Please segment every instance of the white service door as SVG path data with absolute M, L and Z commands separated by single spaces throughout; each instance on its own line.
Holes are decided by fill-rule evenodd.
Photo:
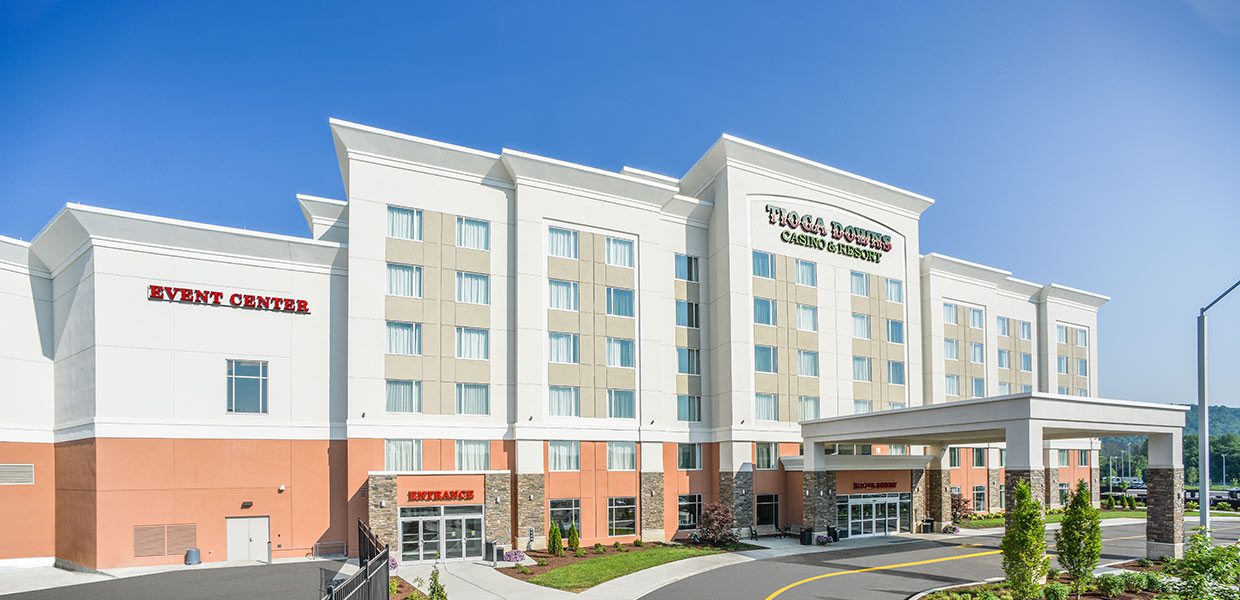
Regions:
M 264 561 L 268 560 L 267 548 L 269 540 L 269 522 L 268 517 L 239 517 L 226 519 L 227 529 L 227 561 L 253 560 Z

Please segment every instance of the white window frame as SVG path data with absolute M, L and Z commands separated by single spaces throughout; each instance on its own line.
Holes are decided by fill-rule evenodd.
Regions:
M 412 208 L 388 205 L 387 208 L 387 233 L 386 237 L 394 239 L 401 239 L 415 241 L 423 241 L 423 215 L 421 210 Z M 411 213 L 412 221 L 412 237 L 393 236 L 393 224 L 392 217 L 395 212 L 404 212 Z
M 700 329 L 700 303 L 686 300 L 676 300 L 676 326 L 694 329 Z M 684 318 L 683 323 L 681 317 L 683 312 Z
M 607 337 L 605 342 L 606 364 L 608 367 L 619 368 L 636 368 L 637 352 L 635 340 L 627 338 L 623 338 Z M 632 364 L 624 364 L 623 358 L 624 354 L 623 349 L 626 344 L 629 345 Z M 614 343 L 619 349 L 617 356 L 617 363 L 612 363 L 612 354 L 611 349 Z
M 856 382 L 873 382 L 872 358 L 860 356 L 853 356 L 852 380 Z M 859 366 L 864 373 L 864 377 L 859 377 L 858 372 Z
M 605 243 L 605 264 L 625 268 L 636 268 L 636 246 L 633 240 L 613 237 L 607 237 Z M 613 262 L 613 247 L 618 249 L 621 248 L 627 248 L 627 252 L 624 253 L 628 264 L 622 264 L 618 262 Z M 617 254 L 616 259 L 622 255 Z
M 755 372 L 764 373 L 778 373 L 778 351 L 776 347 L 764 345 L 755 344 L 754 349 L 754 358 Z M 759 368 L 759 362 L 758 357 L 760 351 L 769 351 L 771 370 L 763 370 Z
M 607 414 L 608 418 L 616 418 L 637 419 L 637 400 L 636 391 L 627 389 L 612 388 L 607 390 Z M 632 415 L 618 415 L 616 409 L 619 401 L 618 398 L 621 394 L 627 395 L 631 404 Z
M 701 364 L 700 349 L 684 347 L 677 347 L 677 373 L 685 375 L 696 376 L 701 376 Z
M 819 354 L 817 351 L 805 350 L 797 350 L 798 368 L 798 375 L 802 377 L 812 377 L 816 378 L 820 376 Z
M 680 422 L 702 422 L 702 410 L 701 395 L 677 394 L 677 420 Z
M 773 299 L 756 296 L 753 297 L 753 321 L 755 325 L 776 326 L 778 321 L 777 314 L 777 302 Z M 770 322 L 759 321 L 759 304 L 766 304 L 769 308 Z
M 678 253 L 674 255 L 676 262 L 674 272 L 675 279 L 690 282 L 700 282 L 700 261 L 699 257 Z M 684 273 L 681 273 L 681 264 L 684 264 Z
M 775 257 L 772 253 L 756 250 L 752 250 L 752 276 L 767 279 L 776 279 L 776 272 Z M 769 273 L 765 274 L 759 273 L 759 257 L 764 257 Z
M 455 297 L 457 303 L 475 305 L 489 306 L 491 297 L 490 290 L 490 275 L 485 273 L 480 273 L 464 271 L 456 271 L 456 282 Z M 463 299 L 463 288 L 462 284 L 467 278 L 472 280 L 479 277 L 484 286 L 484 301 L 479 302 Z
M 774 470 L 778 469 L 779 465 L 778 444 L 775 442 L 755 442 L 755 453 L 754 468 L 757 470 Z M 764 447 L 767 451 L 767 456 L 764 458 L 762 450 Z
M 548 362 L 552 364 L 580 364 L 580 338 L 578 333 L 567 332 L 548 331 Z M 559 360 L 554 355 L 553 350 L 556 339 L 563 340 L 566 336 L 571 342 L 571 359 L 567 361 Z
M 684 471 L 696 471 L 702 469 L 702 454 L 701 443 L 677 443 L 677 469 Z M 687 448 L 689 451 L 688 455 L 684 454 Z M 683 460 L 688 457 L 688 464 Z
M 817 266 L 816 262 L 803 259 L 796 259 L 795 263 L 796 277 L 796 284 L 808 287 L 817 287 Z M 808 282 L 803 274 L 807 272 L 810 274 Z M 808 271 L 803 270 L 808 264 Z
M 455 384 L 455 403 L 456 415 L 465 416 L 486 416 L 490 414 L 490 385 L 481 383 L 471 383 L 459 382 Z M 463 402 L 463 393 L 468 389 L 482 389 L 485 391 L 484 398 L 486 412 L 462 412 Z
M 945 302 L 943 304 L 943 320 L 945 324 L 955 325 L 959 324 L 957 305 L 955 303 Z
M 903 304 L 904 300 L 904 288 L 902 280 L 888 278 L 886 281 L 886 287 L 885 300 L 892 303 Z
M 387 282 L 386 295 L 395 297 L 422 298 L 424 294 L 423 275 L 423 270 L 422 266 L 388 262 L 387 265 Z M 393 271 L 403 272 L 407 269 L 409 273 L 411 292 L 410 294 L 404 294 L 396 293 L 393 289 Z
M 456 247 L 460 248 L 486 251 L 490 251 L 490 221 L 471 217 L 457 216 L 456 225 Z M 463 225 L 467 223 L 474 225 L 481 225 L 485 230 L 486 234 L 484 240 L 483 247 L 465 245 L 463 238 Z
M 888 360 L 888 383 L 895 385 L 906 385 L 907 378 L 907 374 L 904 361 L 892 360 Z M 899 381 L 896 381 L 897 378 L 893 376 L 897 369 L 895 368 L 898 364 L 899 377 Z
M 551 472 L 573 472 L 580 471 L 580 442 L 575 440 L 548 440 L 548 470 Z M 566 464 L 561 464 L 551 458 L 557 456 L 556 449 L 568 450 L 568 452 L 562 454 Z
M 575 260 L 579 260 L 579 231 L 563 227 L 549 226 L 548 231 L 548 256 Z M 568 254 L 557 254 L 553 252 L 553 248 L 552 239 L 556 233 L 567 233 L 571 241 L 571 252 Z
M 766 421 L 779 421 L 779 402 L 777 394 L 769 393 L 754 393 L 755 405 L 755 420 Z M 769 401 L 770 410 L 759 410 L 759 406 Z
M 852 313 L 852 337 L 855 339 L 863 339 L 867 340 L 872 339 L 872 319 L 870 315 L 862 313 Z M 863 327 L 864 331 L 862 335 L 858 335 L 859 328 Z
M 960 381 L 958 375 L 950 374 L 946 374 L 944 379 L 945 385 L 945 395 L 947 396 L 960 397 Z
M 636 292 L 634 289 L 609 286 L 606 289 L 605 299 L 606 309 L 606 315 L 626 318 L 635 318 L 636 310 Z M 630 302 L 631 314 L 623 314 L 619 312 L 613 312 L 613 309 L 617 308 L 615 300 L 615 296 L 622 295 L 627 292 L 630 297 Z
M 612 441 L 607 443 L 607 470 L 620 472 L 635 471 L 637 467 L 636 446 L 635 442 L 629 441 Z M 613 458 L 620 459 L 621 457 L 613 453 L 612 447 L 626 447 L 632 449 L 625 458 L 631 456 L 632 460 L 632 465 L 614 464 Z M 629 461 L 625 460 L 626 464 Z
M 484 328 L 463 327 L 457 326 L 455 331 L 456 358 L 463 360 L 480 360 L 484 361 L 489 360 L 489 330 Z M 484 341 L 481 356 L 465 356 L 463 352 L 462 343 L 462 336 L 466 333 L 477 333 L 482 332 Z
M 797 304 L 796 325 L 798 330 L 816 332 L 818 331 L 818 313 L 817 306 L 801 304 Z M 804 327 L 803 319 L 806 314 L 811 322 L 808 329 Z
M 238 359 L 226 359 L 226 381 L 227 385 L 226 402 L 226 413 L 231 414 L 264 415 L 269 414 L 269 361 Z M 236 410 L 237 402 L 237 380 L 258 381 L 258 410 L 254 411 L 246 410 Z M 256 366 L 258 370 L 258 375 L 238 375 L 236 367 L 243 364 L 249 366 Z
M 944 358 L 947 360 L 959 360 L 959 340 L 954 338 L 944 338 Z
M 571 312 L 579 312 L 580 303 L 579 282 L 570 280 L 553 279 L 548 279 L 548 308 L 551 310 L 559 310 Z M 553 306 L 551 300 L 554 296 L 552 293 L 552 286 L 556 284 L 567 284 L 572 291 L 571 300 L 571 308 Z
M 870 287 L 869 283 L 870 279 L 869 274 L 857 271 L 850 271 L 850 291 L 851 295 L 862 297 L 869 297 Z
M 887 335 L 886 337 L 888 342 L 892 343 L 901 344 L 905 344 L 905 334 L 904 321 L 896 319 L 888 319 L 886 330 Z M 899 331 L 898 340 L 892 335 L 893 329 L 893 325 L 896 325 Z

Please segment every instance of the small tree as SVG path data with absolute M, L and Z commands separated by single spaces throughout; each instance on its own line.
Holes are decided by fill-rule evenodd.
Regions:
M 448 600 L 448 596 L 444 587 L 439 580 L 439 570 L 436 565 L 432 571 L 428 588 L 427 593 L 429 600 Z
M 1046 556 L 1045 523 L 1041 504 L 1033 499 L 1028 481 L 1021 480 L 1013 487 L 1013 507 L 1008 517 L 1007 529 L 1001 543 L 1003 569 L 1014 600 L 1034 600 L 1041 597 L 1041 583 L 1049 567 L 1049 560 Z
M 1103 505 L 1106 510 L 1115 510 L 1115 502 L 1113 496 L 1107 496 L 1105 500 Z
M 575 552 L 580 548 L 580 535 L 574 524 L 571 524 L 568 536 L 568 547 Z
M 1126 496 L 1126 505 L 1129 510 L 1137 510 L 1137 505 L 1135 496 Z
M 961 523 L 968 519 L 973 513 L 970 501 L 963 496 L 963 494 L 957 492 L 951 494 L 950 503 L 952 521 L 955 523 Z
M 561 531 L 558 523 L 552 522 L 548 536 L 548 552 L 555 556 L 563 556 L 564 552 Z
M 703 542 L 716 545 L 724 545 L 738 541 L 737 535 L 734 529 L 734 513 L 731 505 L 718 502 L 703 505 L 698 525 L 698 533 Z
M 1062 519 L 1060 528 L 1055 535 L 1055 545 L 1059 564 L 1067 571 L 1073 582 L 1073 587 L 1078 599 L 1099 562 L 1102 548 L 1102 540 L 1100 511 L 1092 506 L 1089 486 L 1083 481 L 1079 481 Z

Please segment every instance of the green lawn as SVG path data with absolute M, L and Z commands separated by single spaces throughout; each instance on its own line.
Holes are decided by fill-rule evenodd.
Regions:
M 1233 512 L 1214 510 L 1210 510 L 1210 516 L 1226 516 L 1231 517 L 1236 516 L 1240 516 L 1240 512 Z M 1199 517 L 1199 511 L 1195 510 L 1185 511 L 1185 517 Z
M 963 528 L 978 529 L 982 528 L 999 527 L 1004 525 L 1004 517 L 991 518 L 966 521 L 957 524 Z M 1118 518 L 1133 518 L 1144 519 L 1146 516 L 1146 512 L 1142 510 L 1133 511 L 1123 510 L 1103 510 L 1101 514 L 1103 519 Z M 1046 523 L 1056 523 L 1063 519 L 1063 513 L 1046 515 Z
M 622 553 L 611 553 L 581 561 L 534 576 L 528 581 L 542 586 L 575 592 L 583 590 L 621 576 L 663 564 L 689 558 L 719 553 L 718 549 L 680 546 L 659 546 L 645 550 Z

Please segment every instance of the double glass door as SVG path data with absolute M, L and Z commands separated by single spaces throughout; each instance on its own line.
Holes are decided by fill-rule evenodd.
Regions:
M 439 560 L 457 560 L 481 558 L 483 547 L 483 520 L 481 506 L 439 506 L 433 507 L 400 507 L 401 553 L 402 562 L 431 562 Z
M 848 507 L 849 537 L 855 537 L 875 535 L 885 535 L 899 532 L 900 514 L 901 507 L 898 499 L 872 498 L 850 500 Z

